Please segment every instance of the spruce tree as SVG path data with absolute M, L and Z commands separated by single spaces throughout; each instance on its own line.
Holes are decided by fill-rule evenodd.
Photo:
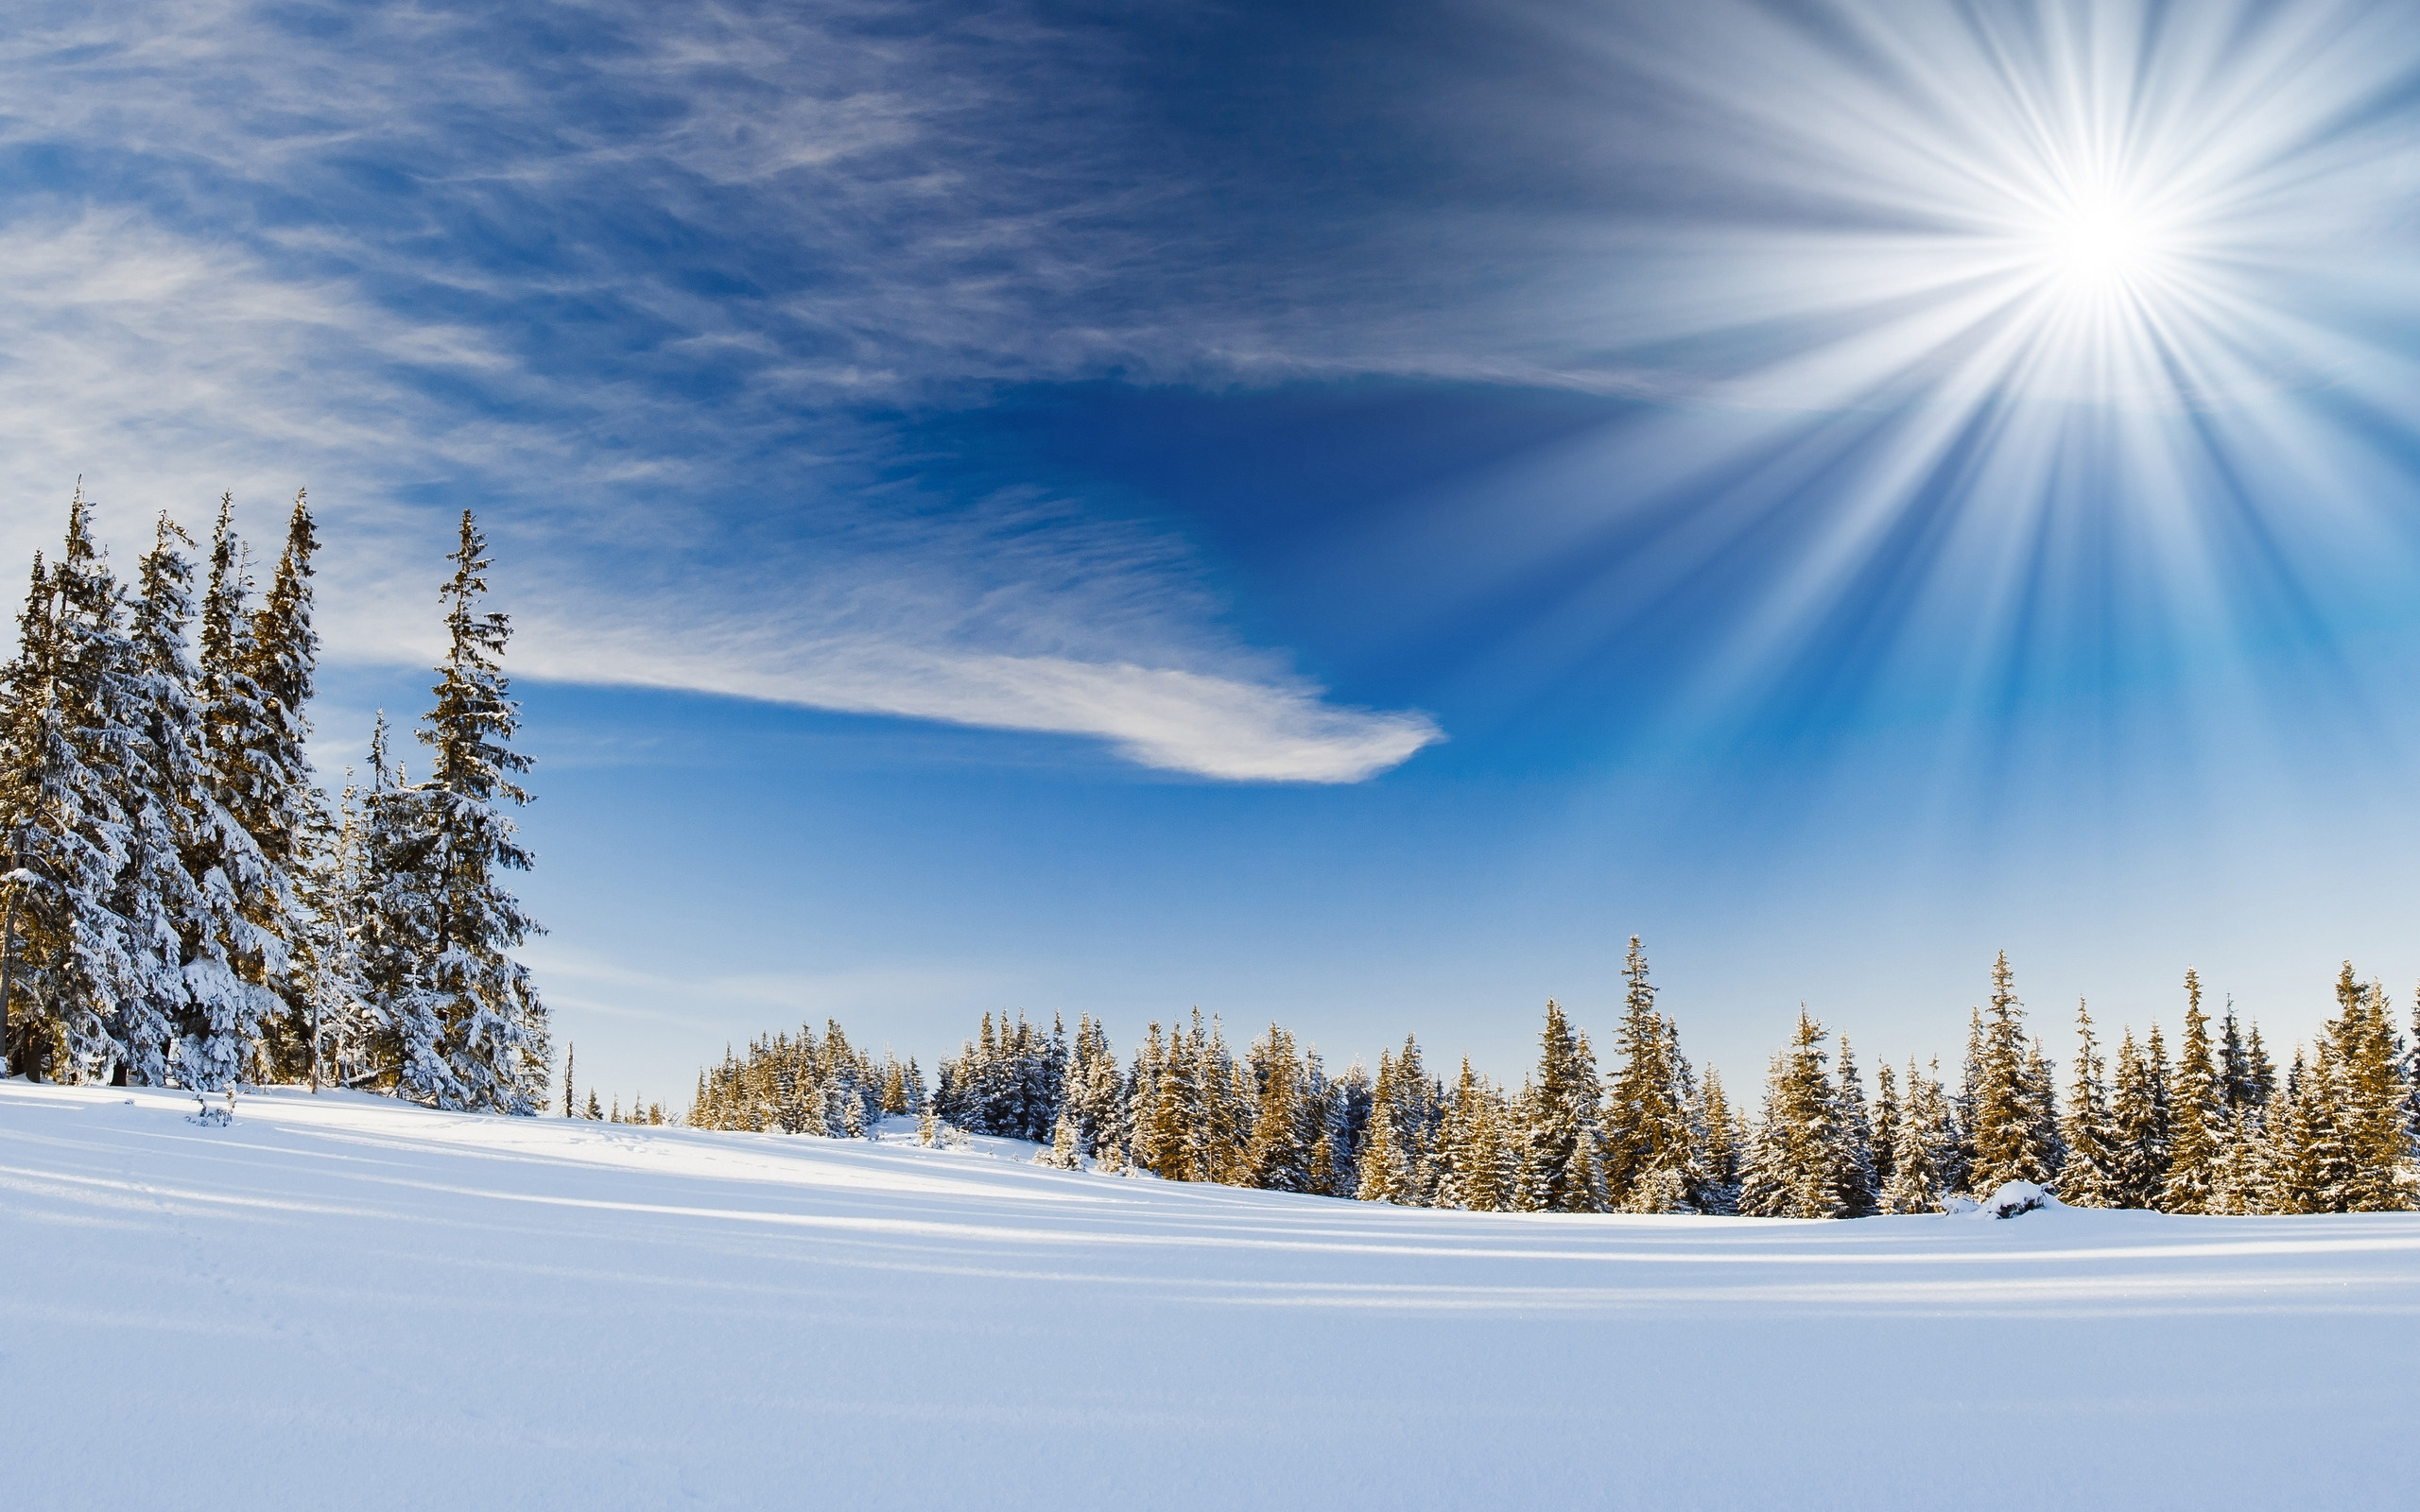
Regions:
M 365 973 L 404 1094 L 440 1107 L 526 1113 L 535 1110 L 547 1075 L 547 1021 L 527 971 L 508 954 L 537 929 L 503 884 L 503 872 L 528 868 L 532 859 L 499 803 L 527 803 L 529 796 L 514 780 L 531 762 L 509 745 L 519 719 L 498 662 L 510 637 L 506 614 L 477 611 L 491 560 L 473 515 L 464 511 L 452 577 L 443 591 L 449 644 L 433 707 L 417 734 L 432 752 L 430 776 L 420 783 L 381 788 L 366 799 L 371 893 L 376 950 L 366 954 Z
M 1668 1023 L 1655 1008 L 1656 988 L 1650 983 L 1648 964 L 1639 936 L 1632 936 L 1625 969 L 1627 986 L 1625 1013 L 1615 1040 L 1623 1067 L 1613 1079 L 1603 1110 L 1604 1177 L 1609 1201 L 1626 1211 L 1667 1211 L 1668 1194 L 1635 1205 L 1633 1194 L 1642 1184 L 1660 1178 L 1662 1187 L 1686 1186 L 1689 1135 L 1686 1108 Z
M 1267 1190 L 1301 1193 L 1310 1189 L 1312 1146 L 1317 1135 L 1308 1125 L 1303 1085 L 1303 1070 L 1292 1036 L 1272 1022 L 1266 1037 L 1255 1045 L 1252 1058 L 1258 1067 L 1257 1105 L 1251 1122 L 1252 1136 L 1245 1159 L 1245 1176 L 1250 1185 Z
M 1839 1035 L 1840 1052 L 1839 1080 L 1841 1109 L 1840 1123 L 1843 1155 L 1841 1194 L 1841 1215 L 1850 1218 L 1868 1216 L 1878 1211 L 1879 1183 L 1874 1148 L 1875 1136 L 1859 1075 L 1847 1035 Z
M 2079 999 L 2078 1019 L 2079 1044 L 2072 1088 L 2063 1132 L 2067 1150 L 2057 1191 L 2061 1201 L 2072 1207 L 2107 1208 L 2125 1206 L 2115 1148 L 2118 1137 L 2110 1105 L 2103 1062 L 2084 1001 Z
M 1606 1205 L 1599 1147 L 1599 1112 L 1597 1072 L 1585 1038 L 1573 1032 L 1558 1004 L 1549 999 L 1543 1034 L 1541 1063 L 1527 1107 L 1516 1203 L 1523 1211 L 1600 1211 Z
M 122 594 L 91 538 L 89 504 L 78 490 L 71 501 L 65 548 L 56 565 L 37 557 L 20 627 L 19 652 L 8 668 L 4 731 L 0 730 L 0 833 L 6 833 L 9 937 L 14 948 L 6 962 L 10 1067 L 39 1079 L 83 1080 L 117 1059 L 121 1048 L 112 1037 L 116 1005 L 143 992 L 147 976 L 143 956 L 149 948 L 112 904 L 120 873 L 128 862 L 130 763 L 137 756 L 124 685 L 133 659 L 122 619 Z
M 2202 987 L 2196 971 L 2188 968 L 2185 979 L 2187 997 L 2185 1034 L 2169 1100 L 2169 1161 L 2157 1204 L 2163 1211 L 2183 1213 L 2206 1213 L 2226 1145 L 2225 1091 L 2218 1060 L 2214 1057 L 2202 1007 Z
M 1844 1217 L 1843 1193 L 1850 1158 L 1841 1120 L 1841 1099 L 1826 1069 L 1825 1030 L 1802 1007 L 1792 1045 L 1775 1056 L 1768 1080 L 1763 1114 L 1743 1176 L 1739 1211 L 1750 1216 L 1816 1218 Z
M 270 874 L 285 883 L 268 896 L 280 906 L 260 921 L 287 945 L 287 968 L 264 981 L 276 997 L 275 1015 L 264 1025 L 266 1057 L 273 1073 L 290 1081 L 307 1076 L 312 1065 L 312 1026 L 330 1004 L 346 1002 L 354 985 L 343 980 L 345 962 L 328 950 L 332 925 L 312 917 L 314 905 L 328 906 L 334 902 L 314 892 L 311 874 L 325 864 L 314 842 L 326 834 L 324 809 L 307 750 L 311 729 L 306 709 L 315 688 L 319 641 L 314 623 L 313 559 L 319 545 L 305 493 L 298 492 L 288 518 L 286 539 L 265 602 L 250 619 L 240 669 L 255 702 L 244 757 L 247 771 L 259 787 L 244 818 Z
M 2045 1106 L 2047 1073 L 2025 1037 L 2020 1002 L 2014 992 L 2013 974 L 2003 951 L 1995 961 L 1990 1010 L 1974 1061 L 1971 1120 L 1973 1165 L 1968 1175 L 1969 1188 L 1980 1196 L 2010 1181 L 2023 1181 L 2047 1186 L 2056 1181 L 2056 1150 L 2048 1132 L 2055 1128 L 2054 1109 Z
M 2168 1167 L 2167 1132 L 2157 1085 L 2148 1058 L 2129 1029 L 2121 1037 L 2113 1095 L 2112 1119 L 2115 1131 L 2113 1161 L 2115 1207 L 2135 1209 L 2152 1207 L 2164 1187 Z
M 1948 1114 L 1947 1099 L 1938 1080 L 1922 1077 L 1911 1058 L 1909 1064 L 1904 1111 L 1895 1124 L 1891 1177 L 1881 1193 L 1881 1211 L 1896 1216 L 1936 1212 L 1945 1183 L 1940 1161 Z
M 1876 1074 L 1877 1090 L 1873 1111 L 1871 1138 L 1872 1158 L 1877 1195 L 1888 1184 L 1892 1172 L 1901 1108 L 1893 1068 L 1886 1061 L 1877 1065 Z

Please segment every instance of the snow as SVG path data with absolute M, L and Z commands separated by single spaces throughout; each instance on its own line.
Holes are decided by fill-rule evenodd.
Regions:
M 901 1125 L 876 1143 L 425 1112 L 359 1093 L 246 1095 L 228 1127 L 190 1124 L 191 1094 L 33 1086 L 0 1085 L 0 1441 L 16 1505 L 53 1508 L 464 1507 L 1732 1507 L 2399 1506 L 2420 1321 L 2420 1215 L 2202 1219 L 2050 1207 L 2010 1223 L 1886 1217 L 1847 1223 L 1444 1213 L 1048 1170 L 1012 1141 L 925 1151 Z M 2018 1453 L 2038 1471 L 1967 1473 Z

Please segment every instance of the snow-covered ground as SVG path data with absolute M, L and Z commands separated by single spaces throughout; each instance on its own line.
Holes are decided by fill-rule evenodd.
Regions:
M 8 1084 L 0 1105 L 0 1503 L 29 1508 L 1246 1507 L 2407 1507 L 2420 1502 L 2410 1445 L 2420 1404 L 2420 1215 L 2220 1220 L 2052 1210 L 2006 1222 L 1914 1218 L 1821 1223 L 1455 1214 L 1052 1172 L 995 1141 L 968 1151 L 427 1113 L 362 1095 L 259 1094 L 224 1128 L 189 1124 L 190 1095 Z

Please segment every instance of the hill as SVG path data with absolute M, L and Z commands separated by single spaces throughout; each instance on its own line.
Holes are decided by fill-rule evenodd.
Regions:
M 1454 1213 L 1037 1169 L 1008 1141 L 925 1151 L 896 1131 L 880 1143 L 435 1113 L 360 1094 L 258 1093 L 223 1128 L 189 1123 L 190 1094 L 0 1083 L 0 1437 L 15 1506 L 63 1507 L 1241 1506 L 2400 1506 L 2420 1322 L 2420 1214 L 2226 1219 L 2054 1210 L 2002 1223 L 1933 1217 L 1824 1222 Z

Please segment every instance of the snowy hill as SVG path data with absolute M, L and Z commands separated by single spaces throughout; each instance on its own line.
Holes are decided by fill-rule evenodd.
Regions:
M 431 1113 L 360 1095 L 259 1094 L 224 1128 L 188 1123 L 191 1096 L 0 1083 L 0 1439 L 14 1507 L 1462 1507 L 2401 1506 L 2420 1338 L 2420 1214 L 2225 1220 L 2053 1210 L 2005 1222 L 1902 1217 L 1846 1223 L 1462 1214 L 1055 1172 L 1016 1162 L 999 1141 L 965 1150 Z

